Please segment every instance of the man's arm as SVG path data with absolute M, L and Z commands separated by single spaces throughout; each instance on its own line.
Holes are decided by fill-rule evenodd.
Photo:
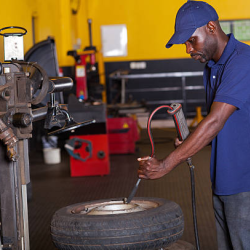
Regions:
M 138 174 L 139 178 L 148 179 L 156 179 L 161 177 L 168 173 L 178 165 L 183 162 L 188 158 L 195 154 L 205 146 L 209 144 L 216 136 L 223 127 L 225 123 L 232 113 L 236 110 L 235 106 L 225 103 L 218 102 L 214 102 L 211 107 L 210 113 L 199 123 L 194 132 L 190 134 L 188 138 L 178 147 L 163 160 L 158 160 L 154 158 L 147 160 L 147 158 L 143 158 L 139 163 L 139 167 Z

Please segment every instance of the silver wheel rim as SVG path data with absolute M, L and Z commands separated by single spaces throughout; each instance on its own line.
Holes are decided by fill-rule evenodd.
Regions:
M 112 201 L 92 203 L 92 204 L 87 205 L 83 206 L 80 206 L 71 211 L 74 214 L 98 215 L 104 215 L 121 214 L 125 214 L 144 211 L 154 208 L 158 207 L 159 203 L 153 201 L 141 200 L 135 200 L 131 201 L 128 205 L 121 200 L 110 200 Z

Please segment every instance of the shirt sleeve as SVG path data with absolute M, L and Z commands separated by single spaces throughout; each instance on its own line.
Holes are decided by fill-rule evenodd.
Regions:
M 216 92 L 215 96 L 214 101 L 220 102 L 224 102 L 235 106 L 240 109 L 250 100 L 250 58 L 247 56 L 242 56 L 236 55 L 234 59 L 229 62 L 225 67 L 224 71 L 221 77 L 221 82 Z

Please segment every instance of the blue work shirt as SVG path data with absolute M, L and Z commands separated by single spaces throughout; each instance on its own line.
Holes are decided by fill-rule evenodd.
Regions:
M 233 105 L 238 109 L 229 117 L 224 126 L 212 142 L 212 147 L 210 167 L 210 172 L 212 184 L 212 188 L 215 194 L 220 195 L 230 195 L 242 192 L 250 191 L 250 46 L 236 40 L 232 34 L 230 34 L 228 43 L 221 57 L 216 64 L 212 59 L 205 66 L 203 79 L 206 91 L 207 105 L 208 113 L 213 102 L 221 102 Z

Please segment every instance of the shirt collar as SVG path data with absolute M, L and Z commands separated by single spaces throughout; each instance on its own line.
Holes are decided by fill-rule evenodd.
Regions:
M 212 60 L 208 61 L 207 66 L 209 67 L 213 67 L 215 65 L 225 64 L 228 59 L 233 52 L 235 48 L 236 44 L 236 39 L 235 39 L 233 34 L 232 33 L 228 35 L 229 39 L 229 40 L 220 58 L 218 62 L 216 63 Z

